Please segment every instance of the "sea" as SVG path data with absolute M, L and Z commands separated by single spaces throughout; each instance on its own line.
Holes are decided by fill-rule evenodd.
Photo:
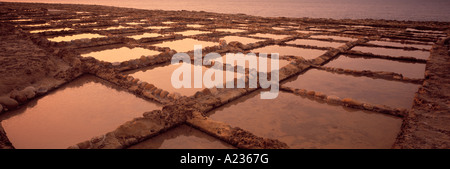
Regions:
M 298 17 L 321 18 L 346 19 L 374 19 L 420 21 L 435 21 L 450 22 L 450 0 L 2 0 L 0 1 L 19 2 L 32 2 L 55 3 L 86 4 L 91 4 L 113 6 L 146 9 L 177 10 L 202 11 L 234 14 L 239 13 L 257 16 L 270 17 Z

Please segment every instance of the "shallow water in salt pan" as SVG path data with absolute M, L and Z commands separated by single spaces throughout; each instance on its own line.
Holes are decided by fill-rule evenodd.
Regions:
M 406 77 L 413 78 L 424 78 L 425 68 L 426 64 L 418 63 L 409 63 L 394 61 L 383 59 L 374 58 L 366 57 L 349 57 L 346 55 L 342 55 L 337 58 L 331 61 L 324 66 L 332 67 L 363 71 L 361 70 L 379 71 L 392 72 L 399 73 Z
M 93 30 L 115 30 L 124 29 L 128 29 L 132 27 L 121 26 L 120 24 L 120 26 L 116 26 L 104 28 L 98 28 Z
M 56 42 L 70 41 L 74 40 L 85 39 L 100 38 L 107 37 L 102 35 L 89 33 L 83 33 L 85 34 L 80 34 L 64 36 L 60 36 L 52 38 L 48 38 L 48 40 Z
M 260 48 L 255 49 L 250 52 L 258 53 L 256 52 L 263 53 L 268 53 L 266 54 L 275 53 L 279 53 L 280 56 L 288 56 L 286 55 L 293 56 L 299 56 L 304 58 L 308 60 L 311 59 L 313 59 L 322 55 L 327 52 L 324 50 L 310 49 L 287 46 L 271 45 L 272 46 L 267 46 Z
M 136 22 L 130 22 L 125 24 L 130 25 L 141 25 L 146 23 Z
M 420 85 L 416 84 L 380 79 L 374 79 L 367 77 L 357 77 L 350 75 L 338 74 L 315 69 L 312 69 L 300 75 L 287 80 L 282 85 L 293 88 L 311 90 L 317 92 L 322 92 L 328 96 L 333 95 L 343 98 L 350 98 L 375 105 L 380 104 L 389 106 L 395 108 L 402 108 L 411 109 L 415 92 L 417 92 Z
M 208 113 L 211 119 L 224 122 L 234 127 L 240 127 L 251 132 L 255 135 L 268 138 L 277 139 L 288 144 L 292 148 L 390 148 L 394 142 L 402 124 L 402 119 L 381 114 L 321 103 L 289 93 L 284 92 L 280 92 L 277 98 L 272 100 L 266 100 L 260 99 L 260 92 L 256 91 L 251 94 L 247 95 L 214 110 Z
M 260 41 L 264 41 L 260 39 L 248 38 L 248 37 L 232 36 L 226 36 L 220 39 L 224 39 L 227 43 L 234 41 L 237 41 L 242 43 L 243 44 L 255 43 Z
M 231 57 L 233 60 L 237 60 L 235 62 L 235 64 L 240 61 L 244 61 L 245 63 L 245 68 L 249 68 L 249 61 L 246 60 L 256 60 L 256 65 L 258 73 L 259 72 L 270 72 L 273 60 L 274 62 L 275 60 L 276 59 L 267 58 L 267 67 L 265 71 L 259 69 L 259 63 L 260 57 L 250 55 L 246 56 L 242 55 L 228 55 L 230 56 L 224 55 L 222 61 L 223 59 L 222 63 L 227 63 L 226 60 L 227 57 Z M 278 69 L 274 69 L 274 70 L 278 70 L 287 65 L 291 62 L 282 59 L 278 59 L 279 64 Z M 252 59 L 249 59 L 250 57 Z M 249 58 L 247 58 L 248 56 Z
M 161 22 L 164 24 L 173 24 L 177 22 L 174 22 L 170 21 Z
M 11 22 L 23 22 L 32 21 L 32 19 L 18 19 L 14 20 L 11 20 Z
M 177 34 L 182 34 L 184 36 L 189 36 L 202 34 L 211 33 L 211 32 L 206 31 L 190 30 L 186 30 L 188 31 L 176 32 L 174 33 Z
M 428 45 L 414 44 L 408 44 L 396 42 L 382 41 L 370 41 L 367 43 L 378 45 L 385 46 L 402 47 L 414 47 L 420 49 L 431 49 L 432 45 Z
M 54 29 L 49 29 L 33 30 L 29 32 L 32 33 L 39 33 L 46 32 L 55 31 L 53 32 L 65 31 L 74 30 L 71 28 L 58 28 Z
M 198 28 L 203 27 L 203 25 L 197 24 L 188 24 L 185 26 L 193 28 Z
M 82 54 L 83 57 L 93 57 L 97 59 L 97 60 L 109 62 L 122 62 L 130 60 L 137 59 L 144 55 L 145 56 L 150 56 L 155 55 L 160 53 L 160 52 L 143 48 L 138 47 L 134 48 L 122 47 L 120 48 L 112 49 L 93 52 L 85 54 Z
M 215 42 L 201 41 L 195 39 L 187 38 L 185 39 L 173 41 L 167 41 L 162 43 L 156 44 L 154 44 L 154 46 L 163 47 L 168 47 L 179 52 L 186 52 L 194 50 L 194 46 L 197 45 L 202 45 L 202 48 L 218 45 L 219 44 Z
M 278 39 L 282 39 L 290 36 L 288 35 L 280 35 L 276 34 L 264 33 L 259 33 L 255 34 L 252 34 L 248 36 L 257 37 L 263 38 Z
M 144 33 L 144 34 L 129 36 L 127 37 L 132 38 L 138 40 L 144 38 L 150 38 L 162 36 L 161 34 L 155 33 Z
M 37 100 L 32 101 L 19 109 L 0 116 L 1 122 L 10 140 L 15 147 L 20 149 L 53 148 L 63 149 L 81 142 L 106 133 L 111 131 L 127 121 L 137 117 L 141 117 L 144 112 L 161 109 L 161 105 L 137 97 L 101 79 L 91 76 L 84 76 L 76 80 Z
M 206 134 L 198 130 L 193 128 L 186 125 L 182 125 L 159 135 L 142 142 L 133 146 L 129 147 L 129 149 L 234 149 L 234 147 L 224 142 Z
M 176 92 L 184 96 L 193 96 L 196 92 L 201 91 L 206 88 L 203 83 L 203 78 L 206 72 L 209 68 L 202 66 L 198 66 L 190 64 L 186 67 L 180 67 L 184 64 L 178 64 L 174 65 L 170 64 L 164 66 L 154 67 L 133 71 L 128 72 L 130 76 L 134 77 L 146 82 L 154 85 L 158 88 L 169 92 L 170 93 L 174 93 Z M 178 69 L 184 72 L 190 71 L 191 72 L 190 76 L 191 86 L 187 87 L 175 88 L 172 84 L 171 78 L 173 73 Z M 202 74 L 200 81 L 202 85 L 201 88 L 195 88 L 194 84 L 195 84 L 194 68 L 201 68 Z M 218 82 L 213 85 L 223 85 L 227 81 L 226 76 L 226 71 L 218 70 L 222 73 L 223 77 L 222 82 Z M 240 78 L 244 76 L 244 74 L 234 73 L 235 78 Z M 178 80 L 184 80 L 181 75 Z M 211 80 L 215 80 L 215 76 L 213 76 Z
M 241 32 L 245 32 L 247 30 L 237 29 L 216 29 L 216 31 L 223 32 L 237 33 Z
M 283 30 L 287 29 L 289 28 L 281 27 L 272 27 L 272 29 L 280 31 Z
M 46 26 L 50 26 L 50 24 L 48 23 L 44 23 L 40 24 L 34 24 L 24 25 L 20 25 L 23 27 L 39 27 Z
M 387 48 L 369 47 L 361 46 L 357 46 L 351 49 L 353 50 L 360 51 L 366 53 L 370 53 L 378 55 L 383 55 L 397 57 L 403 56 L 408 57 L 413 57 L 419 59 L 426 59 L 430 56 L 430 52 L 428 51 L 411 50 L 393 49 Z

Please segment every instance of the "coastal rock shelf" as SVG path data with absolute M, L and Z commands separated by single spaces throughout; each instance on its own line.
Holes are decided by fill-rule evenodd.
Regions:
M 292 148 L 450 148 L 449 129 L 450 120 L 441 114 L 448 113 L 449 71 L 449 22 L 427 22 L 372 20 L 349 20 L 274 17 L 269 18 L 235 14 L 222 14 L 206 12 L 147 10 L 88 5 L 21 3 L 0 2 L 0 81 L 0 148 L 36 148 L 117 149 L 212 148 L 216 149 L 251 148 L 281 149 Z M 217 64 L 226 66 L 227 53 L 255 53 L 249 58 L 261 62 L 260 54 L 279 54 L 278 76 L 280 81 L 280 91 L 277 98 L 272 100 L 260 100 L 261 88 L 250 88 L 248 84 L 241 88 L 200 87 L 196 88 L 175 88 L 171 83 L 171 75 L 181 65 L 171 65 L 172 56 L 178 52 L 185 52 L 193 64 L 194 58 L 194 45 L 202 45 L 202 57 L 214 51 L 220 57 L 210 65 L 187 65 L 186 69 L 200 68 L 203 74 Z M 245 68 L 241 65 L 217 71 L 224 74 L 223 83 L 249 82 L 251 75 L 247 62 Z M 265 75 L 272 78 L 275 72 L 257 70 L 258 76 Z M 224 78 L 227 72 L 236 76 L 230 80 Z M 236 55 L 234 60 L 245 60 L 244 56 Z M 192 70 L 191 81 L 194 86 L 195 75 Z

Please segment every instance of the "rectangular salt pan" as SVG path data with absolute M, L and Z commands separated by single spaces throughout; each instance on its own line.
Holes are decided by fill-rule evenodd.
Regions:
M 93 57 L 97 59 L 97 60 L 109 62 L 113 63 L 114 62 L 122 62 L 140 58 L 142 56 L 150 56 L 159 54 L 160 52 L 143 48 L 138 47 L 134 48 L 122 47 L 120 48 L 112 49 L 93 52 L 85 54 L 82 54 L 83 57 Z
M 186 30 L 188 31 L 176 32 L 174 33 L 177 34 L 182 34 L 184 36 L 189 36 L 202 34 L 211 33 L 211 32 L 206 31 L 190 30 Z
M 194 50 L 194 46 L 197 45 L 202 45 L 202 48 L 218 45 L 218 43 L 213 42 L 201 41 L 189 38 L 187 38 L 185 39 L 173 41 L 167 41 L 162 43 L 156 44 L 153 46 L 164 47 L 169 47 L 169 48 L 177 51 L 178 52 L 186 52 Z
M 137 40 L 144 38 L 152 38 L 162 36 L 161 34 L 155 33 L 144 33 L 144 34 L 129 36 L 127 37 L 132 38 L 134 39 Z
M 366 57 L 356 57 L 354 56 L 350 57 L 346 55 L 341 55 L 336 59 L 329 62 L 325 66 L 329 67 L 333 67 L 347 69 L 356 70 L 363 71 L 361 70 L 379 71 L 392 72 L 401 74 L 406 77 L 413 78 L 417 78 L 421 79 L 424 78 L 424 75 L 426 64 L 418 63 L 409 63 L 394 61 L 383 59 L 374 58 Z
M 253 34 L 248 36 L 257 37 L 263 38 L 278 39 L 282 39 L 290 36 L 288 35 L 280 35 L 276 34 L 262 33 L 256 33 L 258 34 Z
M 329 96 L 334 95 L 343 98 L 352 98 L 352 99 L 376 105 L 380 104 L 389 106 L 395 108 L 404 108 L 409 109 L 412 107 L 414 96 L 420 85 L 409 83 L 379 79 L 375 79 L 367 77 L 357 77 L 350 75 L 338 74 L 315 69 L 311 69 L 303 74 L 288 80 L 283 85 L 285 86 L 298 89 L 305 89 L 309 91 L 321 92 Z
M 198 28 L 203 27 L 203 25 L 195 24 L 188 24 L 186 25 L 187 27 Z
M 74 40 L 85 39 L 100 38 L 107 37 L 105 36 L 97 34 L 85 33 L 84 34 L 80 34 L 64 36 L 60 36 L 52 38 L 47 39 L 54 42 L 56 42 L 70 41 Z
M 279 53 L 280 56 L 297 56 L 302 57 L 308 60 L 316 58 L 327 52 L 324 50 L 310 49 L 293 47 L 289 46 L 285 46 L 273 45 L 271 46 L 267 46 L 260 48 L 255 49 L 250 52 L 259 53 L 268 53 L 266 54 L 275 53 Z
M 131 27 L 121 26 L 120 24 L 120 26 L 116 26 L 104 28 L 97 28 L 93 30 L 113 30 L 126 29 L 133 28 Z
M 227 63 L 226 60 L 227 57 L 231 57 L 234 60 L 236 60 L 234 64 L 237 65 L 239 61 L 241 62 L 245 62 L 245 68 L 249 68 L 249 61 L 247 60 L 251 60 L 249 58 L 256 60 L 256 65 L 258 73 L 259 72 L 263 72 L 265 73 L 270 72 L 272 64 L 272 62 L 273 62 L 271 58 L 267 58 L 267 66 L 266 71 L 259 69 L 259 63 L 260 57 L 250 55 L 246 56 L 242 55 L 228 55 L 230 56 L 224 55 L 222 58 L 222 63 L 230 64 L 230 65 L 234 63 Z M 278 59 L 278 69 L 274 69 L 274 70 L 278 70 L 287 65 L 291 62 L 282 59 Z
M 0 119 L 9 139 L 16 148 L 23 149 L 44 149 L 51 148 L 64 149 L 76 144 L 106 133 L 112 131 L 125 122 L 137 117 L 141 117 L 144 112 L 161 109 L 161 105 L 139 98 L 101 79 L 91 76 L 84 76 L 37 100 L 32 101 L 18 110 L 0 116 Z
M 369 41 L 368 43 L 382 46 L 386 46 L 399 47 L 414 47 L 420 49 L 427 49 L 427 50 L 431 49 L 432 45 L 428 45 L 414 44 L 408 44 L 396 42 L 382 41 Z
M 260 93 L 258 91 L 238 99 L 214 110 L 208 114 L 211 119 L 229 124 L 234 127 L 239 127 L 251 132 L 257 136 L 268 138 L 276 139 L 288 144 L 292 148 L 381 148 L 390 148 L 394 142 L 402 124 L 402 119 L 381 114 L 321 103 L 296 95 L 290 93 L 280 92 L 277 98 L 272 100 L 266 100 L 260 99 Z
M 366 53 L 371 53 L 376 55 L 380 55 L 396 57 L 402 57 L 400 56 L 407 57 L 411 57 L 419 59 L 426 59 L 430 56 L 430 52 L 428 51 L 411 50 L 393 49 L 387 48 L 369 47 L 361 46 L 357 46 L 351 49 L 353 50 L 360 51 Z
M 206 88 L 201 81 L 202 87 L 200 88 L 194 88 L 195 81 L 194 76 L 194 68 L 201 67 L 202 71 L 203 76 L 209 68 L 203 66 L 199 66 L 191 64 L 188 65 L 188 69 L 190 69 L 191 73 L 191 87 L 187 87 L 175 88 L 172 83 L 171 78 L 174 71 L 181 67 L 184 64 L 178 64 L 174 65 L 170 64 L 169 65 L 158 67 L 154 67 L 142 70 L 135 71 L 129 72 L 129 75 L 133 77 L 154 85 L 158 88 L 162 89 L 171 93 L 178 93 L 184 96 L 193 96 L 196 92 L 201 91 Z M 222 70 L 223 76 L 223 83 L 218 83 L 214 85 L 224 84 L 227 82 L 226 75 L 226 71 Z M 244 74 L 234 73 L 235 78 L 243 78 Z M 180 70 L 189 71 L 185 68 L 181 68 Z M 183 80 L 181 75 L 178 79 Z M 214 80 L 216 77 L 211 78 Z M 204 79 L 202 75 L 202 80 Z M 234 77 L 233 80 L 234 82 Z
M 47 32 L 53 31 L 57 32 L 64 31 L 74 30 L 71 28 L 59 28 L 55 29 L 49 29 L 35 30 L 29 32 L 32 33 L 38 33 Z
M 234 36 L 226 36 L 220 39 L 224 39 L 227 43 L 234 41 L 237 41 L 243 44 L 255 43 L 257 42 L 262 41 L 264 40 L 251 38 L 246 37 Z

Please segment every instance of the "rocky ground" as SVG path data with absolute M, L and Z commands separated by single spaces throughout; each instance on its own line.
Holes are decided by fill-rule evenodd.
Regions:
M 19 90 L 37 83 L 42 83 L 42 79 L 53 77 L 57 72 L 65 67 L 68 67 L 68 64 L 61 61 L 61 59 L 57 57 L 33 43 L 24 33 L 17 30 L 13 25 L 7 24 L 2 24 L 0 28 L 1 29 L 0 42 L 1 51 L 0 58 L 0 73 L 1 77 L 0 82 L 3 85 L 0 89 L 0 95 L 4 95 L 15 89 Z
M 344 106 L 396 116 L 404 119 L 402 129 L 393 148 L 450 148 L 449 101 L 449 43 L 450 23 L 438 22 L 407 22 L 380 20 L 347 20 L 296 18 L 269 18 L 240 15 L 185 11 L 158 11 L 83 5 L 40 4 L 6 3 L 0 2 L 0 113 L 8 113 L 27 103 L 29 100 L 36 99 L 84 74 L 92 74 L 117 85 L 139 96 L 166 105 L 162 110 L 144 113 L 143 117 L 133 119 L 108 133 L 72 146 L 71 148 L 126 148 L 182 124 L 186 124 L 224 141 L 238 148 L 290 148 L 287 144 L 275 139 L 269 139 L 257 136 L 246 130 L 207 118 L 204 114 L 213 109 L 254 91 L 250 88 L 238 89 L 206 89 L 190 97 L 182 96 L 159 89 L 153 85 L 125 74 L 124 71 L 159 65 L 170 62 L 171 56 L 177 52 L 169 48 L 154 46 L 158 43 L 189 38 L 220 43 L 220 45 L 203 49 L 203 53 L 214 52 L 222 54 L 229 52 L 240 52 L 247 53 L 251 50 L 270 45 L 277 45 L 326 50 L 325 54 L 310 61 L 298 56 L 281 56 L 292 63 L 280 69 L 280 80 L 284 80 L 312 68 L 316 68 L 338 73 L 423 84 L 416 96 L 412 109 L 402 109 L 392 108 L 382 105 L 373 105 L 355 100 L 338 98 L 318 92 L 281 87 L 285 91 Z M 427 64 L 425 79 L 411 79 L 396 73 L 386 72 L 356 71 L 325 67 L 323 65 L 340 54 L 349 54 Z M 354 46 L 367 45 L 369 40 L 380 40 L 400 42 L 410 44 L 433 44 L 429 59 L 384 56 L 351 50 Z M 139 47 L 159 51 L 159 54 L 118 63 L 111 63 L 97 60 L 91 57 L 81 57 L 80 54 L 98 50 L 111 46 Z M 310 38 L 312 34 L 335 35 L 358 39 L 354 41 L 345 41 L 330 39 L 315 39 L 322 41 L 346 43 L 338 48 L 319 47 L 312 45 L 289 45 L 285 43 L 295 39 Z M 230 35 L 248 37 L 256 33 L 268 33 L 289 36 L 281 39 L 261 38 L 261 42 L 247 44 L 220 41 L 222 37 Z M 81 33 L 96 33 L 106 37 L 100 38 L 74 40 L 67 42 L 52 42 L 48 38 Z M 135 40 L 126 36 L 140 34 L 144 32 L 165 34 L 165 36 Z M 132 26 L 131 28 L 115 30 L 98 30 L 112 26 L 126 26 L 130 22 L 139 22 L 146 19 L 151 22 Z M 5 132 L 0 125 L 0 148 L 14 148 L 9 142 Z M 184 30 L 212 31 L 212 33 L 200 35 L 185 36 L 175 33 Z M 217 28 L 236 29 L 244 29 L 246 32 L 232 33 L 213 31 Z M 31 30 L 71 28 L 71 30 L 30 33 Z M 169 28 L 158 30 L 148 30 L 144 26 L 166 26 Z M 185 24 L 202 24 L 203 28 L 188 28 Z M 398 49 L 417 50 L 421 49 L 401 47 Z M 176 24 L 163 24 L 171 20 Z M 187 53 L 193 58 L 193 50 Z M 45 24 L 51 24 L 38 26 L 23 26 Z M 274 27 L 283 28 L 277 31 Z
M 415 98 L 413 108 L 405 120 L 402 132 L 399 136 L 395 145 L 396 148 L 414 149 L 415 148 L 437 148 L 448 149 L 450 146 L 450 118 L 449 114 L 450 110 L 450 74 L 449 76 L 450 70 L 450 57 L 449 39 L 438 41 L 439 46 L 434 47 L 431 52 L 431 58 L 428 62 L 425 80 L 423 84 Z

